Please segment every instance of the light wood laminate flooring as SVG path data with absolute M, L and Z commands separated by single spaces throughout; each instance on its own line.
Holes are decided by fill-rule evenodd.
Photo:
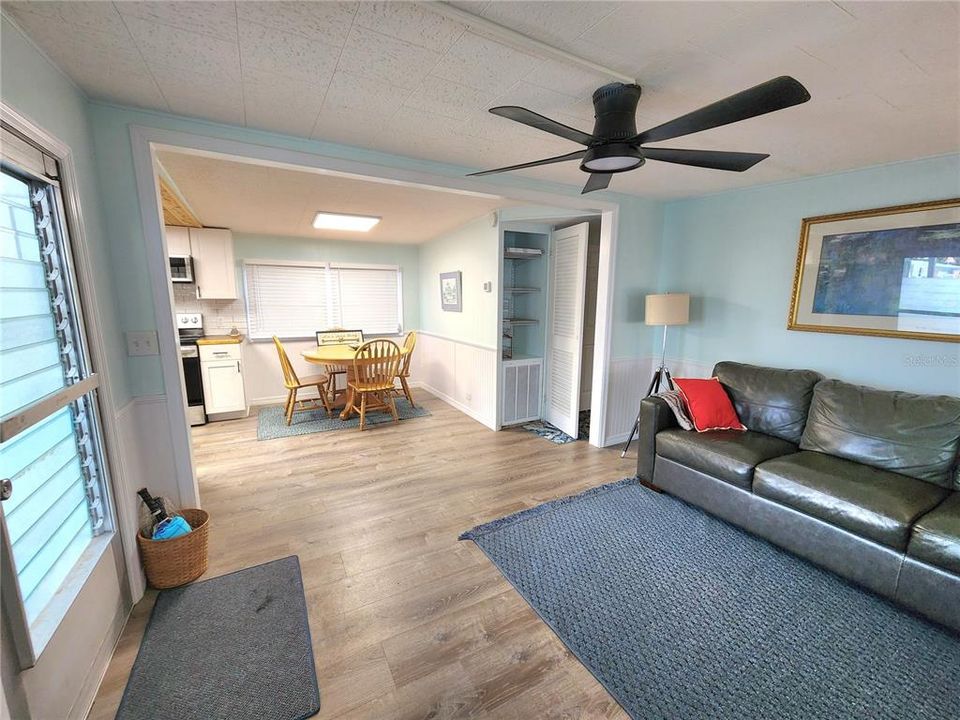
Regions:
M 457 541 L 459 533 L 477 524 L 635 473 L 636 453 L 621 461 L 618 448 L 597 449 L 582 441 L 559 446 L 521 429 L 495 433 L 420 389 L 414 395 L 433 415 L 369 429 L 331 432 L 257 442 L 255 410 L 248 419 L 215 423 L 193 429 L 194 455 L 203 506 L 211 513 L 209 578 L 294 553 L 300 557 L 321 692 L 320 719 L 388 718 L 392 720 L 439 718 L 626 718 L 625 714 L 472 542 Z M 131 614 L 89 716 L 97 720 L 114 717 L 156 595 L 150 590 Z

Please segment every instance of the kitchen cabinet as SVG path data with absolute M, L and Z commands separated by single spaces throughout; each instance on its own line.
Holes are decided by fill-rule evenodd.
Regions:
M 217 228 L 192 228 L 173 226 L 165 226 L 168 256 L 188 256 L 192 258 L 193 281 L 197 299 L 237 299 L 237 287 L 232 234 L 230 230 Z
M 208 416 L 224 413 L 246 412 L 241 345 L 229 344 L 203 345 L 199 346 L 201 371 L 204 395 L 204 408 Z
M 165 229 L 168 256 L 187 256 L 191 255 L 189 228 L 185 227 L 171 226 L 166 226 Z
M 189 228 L 190 252 L 193 262 L 194 280 L 198 299 L 237 299 L 236 273 L 232 235 L 230 230 L 213 228 Z

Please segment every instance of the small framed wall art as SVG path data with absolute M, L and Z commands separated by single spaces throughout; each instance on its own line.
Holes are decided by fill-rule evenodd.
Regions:
M 462 300 L 461 271 L 440 273 L 440 284 L 441 306 L 443 311 L 456 312 L 462 312 Z

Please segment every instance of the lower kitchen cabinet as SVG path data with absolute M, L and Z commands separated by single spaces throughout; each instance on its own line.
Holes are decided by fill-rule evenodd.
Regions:
M 204 345 L 200 347 L 201 370 L 204 394 L 204 405 L 207 416 L 225 413 L 245 412 L 247 409 L 244 389 L 241 347 L 239 344 L 225 344 L 223 345 Z

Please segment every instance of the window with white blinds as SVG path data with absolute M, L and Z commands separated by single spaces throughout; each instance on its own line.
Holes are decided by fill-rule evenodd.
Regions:
M 400 267 L 327 263 L 313 264 L 247 260 L 244 265 L 248 334 L 253 339 L 266 339 L 276 335 L 284 339 L 313 338 L 317 331 L 334 328 L 359 329 L 366 335 L 392 335 L 402 332 L 402 283 Z

